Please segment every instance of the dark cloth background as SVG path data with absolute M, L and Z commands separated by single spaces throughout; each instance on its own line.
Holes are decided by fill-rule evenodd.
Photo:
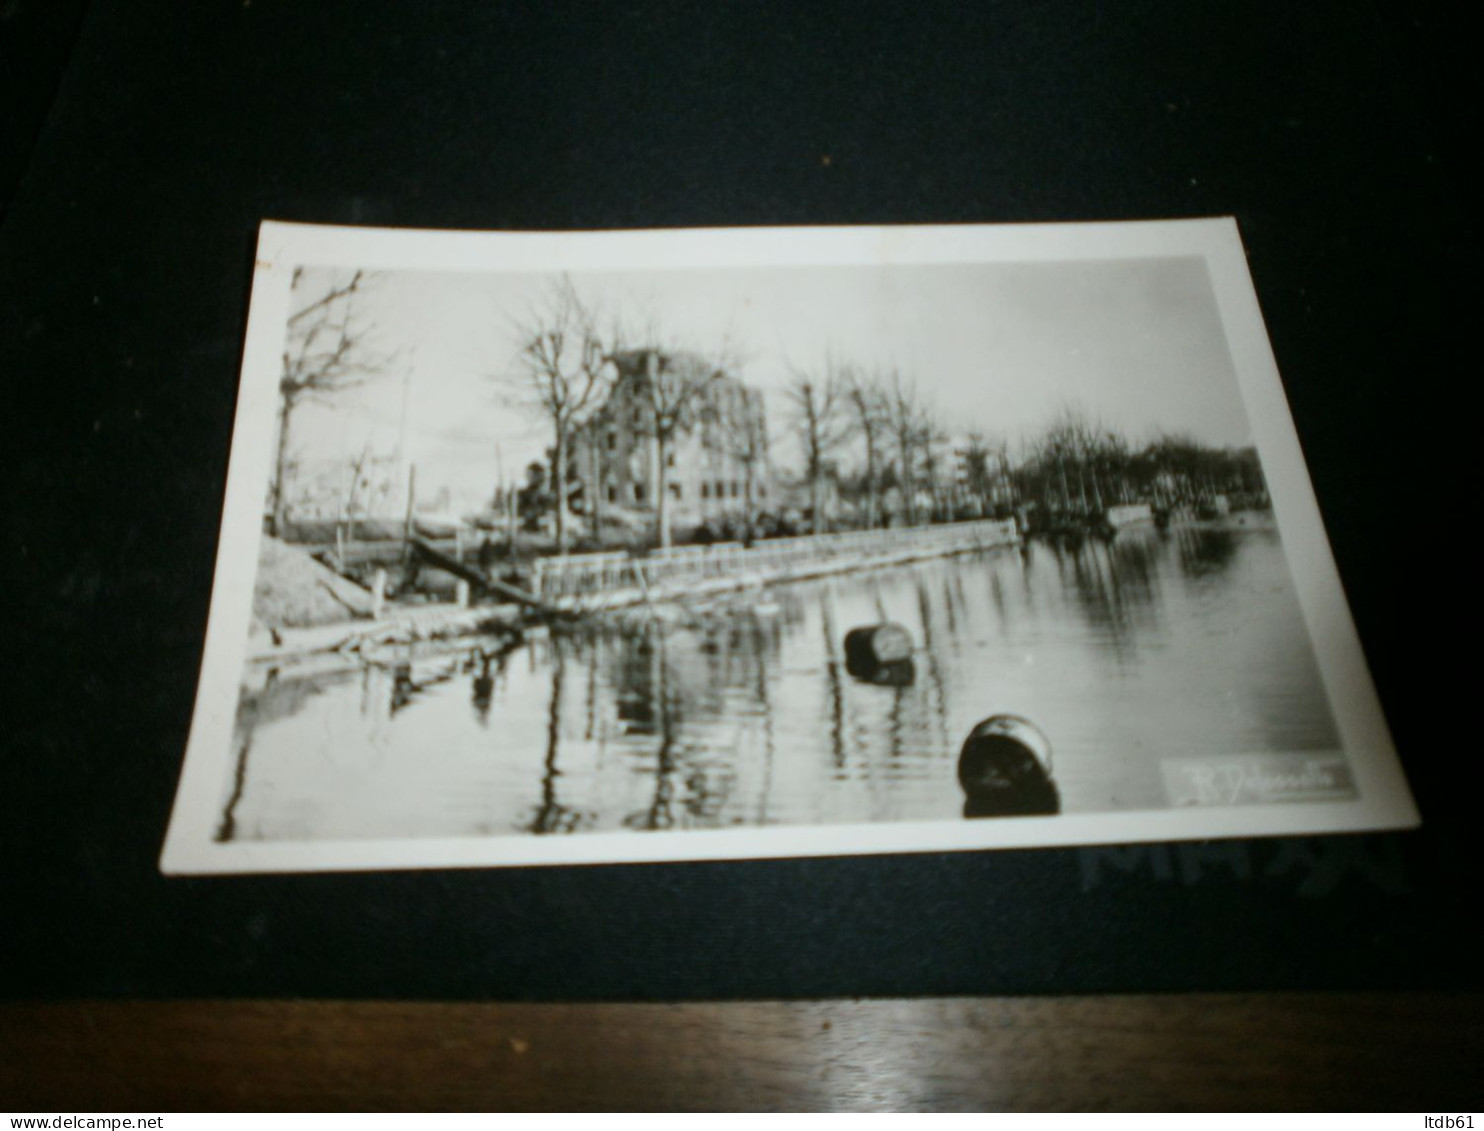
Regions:
M 1464 905 L 1478 889 L 1470 788 L 1472 604 L 1470 387 L 1478 370 L 1470 302 L 1478 241 L 1455 181 L 1478 121 L 1465 90 L 1463 43 L 1432 10 L 1340 2 L 853 4 L 561 4 L 110 0 L 45 6 L 0 0 L 5 144 L 0 149 L 0 368 L 4 391 L 7 672 L 0 807 L 0 993 L 11 997 L 88 994 L 636 998 L 1478 985 Z M 156 864 L 183 752 L 205 626 L 256 228 L 260 219 L 471 229 L 1100 220 L 1235 214 L 1348 597 L 1426 823 L 1419 833 L 1097 851 L 1077 849 L 787 861 L 165 880 Z

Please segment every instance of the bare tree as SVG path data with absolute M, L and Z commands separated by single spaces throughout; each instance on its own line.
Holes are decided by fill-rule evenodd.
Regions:
M 864 443 L 864 485 L 866 496 L 866 527 L 872 529 L 878 525 L 878 493 L 889 424 L 885 394 L 880 379 L 866 376 L 852 365 L 842 371 L 846 409 L 852 434 Z
M 666 548 L 672 544 L 672 518 L 670 468 L 678 441 L 694 429 L 705 424 L 713 410 L 717 384 L 741 368 L 743 353 L 730 333 L 723 335 L 717 348 L 704 352 L 691 348 L 665 331 L 659 316 L 652 310 L 640 314 L 639 321 L 616 326 L 615 337 L 636 346 L 623 351 L 625 378 L 632 383 L 632 396 L 639 409 L 635 429 L 652 441 L 655 460 L 656 510 L 659 547 Z M 766 453 L 766 435 L 752 437 Z
M 695 426 L 705 401 L 708 385 L 724 372 L 696 356 L 651 352 L 649 357 L 652 364 L 647 384 L 649 413 L 648 426 L 656 444 L 657 464 L 657 508 L 660 546 L 669 547 L 672 541 L 671 523 L 672 517 L 669 481 L 669 470 L 672 450 L 679 437 Z
M 707 446 L 724 453 L 741 465 L 743 472 L 743 540 L 747 545 L 752 543 L 757 510 L 756 491 L 759 470 L 767 465 L 769 457 L 769 441 L 765 414 L 761 405 L 740 385 L 704 399 L 702 413 Z
M 804 453 L 811 494 L 811 533 L 824 533 L 824 479 L 830 456 L 844 438 L 847 426 L 845 385 L 839 376 L 837 361 L 827 357 L 822 378 L 788 365 L 792 378 L 784 393 L 792 407 L 792 423 Z
M 568 547 L 568 454 L 574 436 L 602 404 L 609 384 L 610 354 L 600 337 L 594 313 L 582 300 L 570 279 L 564 275 L 514 328 L 520 345 L 513 372 L 505 379 L 513 388 L 512 400 L 549 423 L 553 436 L 552 455 L 553 510 L 558 553 L 565 553 Z
M 350 459 L 348 468 L 349 474 L 343 509 L 343 521 L 345 525 L 345 537 L 347 541 L 353 541 L 355 532 L 355 520 L 359 503 L 360 488 L 364 485 L 369 487 L 369 483 L 363 483 L 366 468 L 372 457 L 372 447 L 369 439 L 363 446 L 358 455 Z
M 1100 427 L 1096 438 L 1095 453 L 1095 474 L 1101 489 L 1101 496 L 1105 505 L 1124 504 L 1130 501 L 1129 483 L 1131 478 L 1132 454 L 1127 440 L 1111 428 Z
M 1099 423 L 1078 410 L 1068 410 L 1067 416 L 1084 500 L 1083 509 L 1085 515 L 1102 514 L 1105 505 L 1104 496 L 1098 474 L 1098 460 L 1103 440 L 1104 430 Z
M 657 525 L 659 546 L 668 548 L 672 541 L 672 517 L 669 471 L 673 451 L 679 439 L 702 422 L 713 383 L 725 375 L 729 357 L 725 349 L 713 357 L 687 350 L 664 338 L 653 318 L 639 333 L 622 335 L 646 344 L 614 355 L 631 389 L 634 404 L 640 409 L 633 423 L 638 433 L 649 438 L 654 445 Z
M 932 520 L 940 519 L 949 511 L 951 502 L 950 491 L 944 485 L 944 468 L 943 447 L 949 439 L 949 433 L 934 405 L 924 400 L 919 400 L 916 434 L 918 457 L 933 506 Z
M 925 433 L 925 409 L 918 395 L 914 384 L 904 379 L 899 371 L 893 369 L 888 376 L 884 396 L 887 429 L 898 463 L 898 484 L 903 496 L 906 522 L 914 526 L 918 520 L 918 503 L 920 456 Z
M 1056 461 L 1063 484 L 1063 496 L 1070 504 L 1072 483 L 1075 482 L 1079 510 L 1083 515 L 1102 511 L 1104 503 L 1095 465 L 1107 430 L 1091 418 L 1081 406 L 1069 403 L 1058 410 L 1044 436 L 1043 445 Z
M 999 458 L 991 443 L 982 431 L 974 430 L 967 434 L 963 456 L 968 490 L 978 500 L 980 514 L 988 514 L 991 507 L 991 498 L 996 475 L 1003 467 L 1003 457 Z
M 1066 404 L 1059 409 L 1033 446 L 1030 461 L 1040 482 L 1044 501 L 1049 505 L 1059 497 L 1061 510 L 1086 515 L 1100 514 L 1111 501 L 1121 496 L 1120 480 L 1125 474 L 1129 459 L 1126 442 L 1075 404 Z
M 291 308 L 282 356 L 275 472 L 271 495 L 272 532 L 281 538 L 287 524 L 289 500 L 289 457 L 292 419 L 296 409 L 307 401 L 326 401 L 335 395 L 361 384 L 390 366 L 395 359 L 376 350 L 370 343 L 370 328 L 358 317 L 357 302 L 373 277 L 365 271 L 333 272 L 307 271 L 296 267 L 291 278 Z
M 1064 409 L 1033 444 L 1033 460 L 1039 468 L 1044 500 L 1049 508 L 1066 512 L 1072 509 L 1072 477 L 1077 467 L 1077 451 L 1075 427 L 1069 418 L 1068 410 Z M 1059 503 L 1055 508 L 1050 507 L 1059 494 Z M 1085 492 L 1081 496 L 1085 500 Z

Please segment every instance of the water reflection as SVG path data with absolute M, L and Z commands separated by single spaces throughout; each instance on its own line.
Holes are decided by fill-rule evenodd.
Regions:
M 503 678 L 510 653 L 512 649 L 508 647 L 475 649 L 468 660 L 466 669 L 474 672 L 471 687 L 471 701 L 475 717 L 481 726 L 487 728 L 497 683 Z
M 224 784 L 220 839 L 331 838 L 676 829 L 919 819 L 961 819 L 967 810 L 954 773 L 959 747 L 974 724 L 999 711 L 1025 716 L 1044 729 L 1054 748 L 1063 812 L 1164 806 L 1160 760 L 1189 754 L 1331 749 L 1338 745 L 1275 532 L 1177 526 L 1166 533 L 1126 530 L 1114 542 L 1045 543 L 745 594 L 694 606 L 643 610 L 508 653 L 491 641 L 476 648 L 409 650 L 385 665 L 310 679 L 269 678 L 241 696 L 232 779 Z M 885 622 L 902 624 L 911 636 L 910 672 L 863 680 L 846 674 L 842 642 L 849 629 Z
M 1193 527 L 1174 527 L 1167 536 L 1172 540 L 1178 551 L 1182 570 L 1188 578 L 1202 579 L 1208 576 L 1218 576 L 1229 567 L 1238 550 L 1238 533 L 1229 529 Z

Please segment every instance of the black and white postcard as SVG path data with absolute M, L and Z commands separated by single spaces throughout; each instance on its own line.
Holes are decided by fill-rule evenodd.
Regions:
M 1120 224 L 533 233 L 416 232 L 264 223 L 260 236 L 211 610 L 195 716 L 161 867 L 169 874 L 621 862 L 980 849 L 1402 828 L 1418 822 L 1337 579 L 1234 222 L 1221 219 Z

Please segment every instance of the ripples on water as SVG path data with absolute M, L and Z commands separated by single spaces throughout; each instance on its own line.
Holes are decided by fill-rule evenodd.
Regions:
M 346 839 L 370 837 L 465 836 L 963 818 L 954 766 L 965 734 L 985 716 L 1005 711 L 1032 718 L 1050 738 L 1065 813 L 1165 807 L 1159 761 L 1170 756 L 1331 749 L 1339 746 L 1276 533 L 1268 529 L 1126 529 L 1110 546 L 1090 541 L 1075 551 L 1042 543 L 757 591 L 706 604 L 630 613 L 601 626 L 481 661 L 472 642 L 398 655 L 412 662 L 411 682 L 385 667 L 304 679 L 273 678 L 242 695 L 219 833 L 222 839 Z M 848 629 L 886 619 L 906 625 L 917 641 L 915 684 L 901 688 L 867 686 L 845 675 L 839 644 Z

